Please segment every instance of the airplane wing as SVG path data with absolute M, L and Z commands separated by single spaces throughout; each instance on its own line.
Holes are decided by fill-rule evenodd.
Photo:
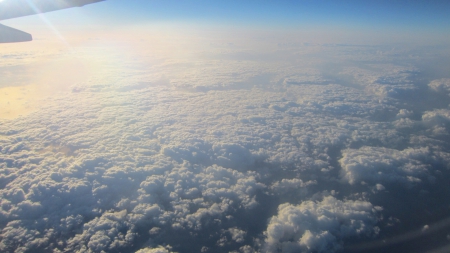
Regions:
M 64 9 L 75 7 L 81 7 L 88 4 L 104 1 L 105 0 L 0 0 L 0 21 L 8 19 L 54 11 Z M 30 41 L 33 39 L 30 34 L 0 24 L 0 43 L 6 43 Z
M 0 43 L 8 43 L 21 42 L 32 41 L 32 37 L 31 34 L 26 33 L 22 31 L 16 29 L 0 24 Z

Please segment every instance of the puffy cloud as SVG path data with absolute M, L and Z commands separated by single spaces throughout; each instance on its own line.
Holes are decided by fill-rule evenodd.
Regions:
M 437 92 L 442 92 L 449 93 L 450 91 L 450 79 L 446 78 L 442 79 L 440 79 L 431 81 L 428 85 L 431 89 Z
M 396 116 L 396 117 L 400 119 L 403 118 L 407 118 L 411 116 L 412 116 L 413 112 L 405 109 L 401 109 Z
M 429 130 L 430 131 L 432 135 L 443 136 L 448 136 L 450 132 L 450 110 L 446 109 L 436 109 L 432 111 L 426 111 L 422 116 L 422 121 Z
M 231 228 L 227 230 L 231 235 L 233 240 L 237 242 L 237 243 L 241 243 L 245 241 L 245 239 L 244 239 L 247 233 L 246 231 L 241 230 L 237 228 Z
M 0 123 L 0 250 L 7 252 L 21 251 L 122 252 L 165 252 L 176 251 L 253 253 L 266 250 L 288 252 L 337 252 L 346 241 L 377 234 L 375 207 L 370 203 L 383 193 L 388 204 L 393 183 L 400 182 L 409 185 L 437 174 L 438 168 L 443 175 L 450 157 L 445 135 L 448 131 L 448 109 L 429 107 L 425 109 L 412 106 L 403 96 L 420 88 L 414 78 L 419 74 L 410 64 L 385 64 L 390 56 L 376 54 L 377 47 L 302 45 L 273 50 L 271 45 L 256 49 L 206 46 L 188 53 L 197 57 L 177 55 L 169 50 L 142 53 L 138 61 L 121 55 L 125 50 L 91 48 L 77 49 L 81 58 L 99 63 L 103 67 L 86 82 L 75 84 L 70 92 L 47 98 L 43 109 L 24 117 Z M 334 193 L 319 200 L 317 194 L 327 190 Z M 152 63 L 137 67 L 140 60 Z M 324 54 L 331 67 L 324 67 Z
M 138 253 L 170 253 L 166 248 L 162 247 L 157 247 L 159 248 L 149 248 L 141 249 L 135 252 Z
M 376 184 L 376 190 L 378 191 L 382 191 L 386 189 L 382 184 Z
M 355 67 L 347 68 L 341 72 L 342 74 L 351 75 L 357 83 L 355 84 L 364 87 L 367 91 L 380 96 L 396 98 L 403 98 L 416 92 L 419 90 L 414 81 L 419 73 L 418 69 L 414 68 L 408 68 L 387 64 L 372 64 L 364 68 L 353 68 Z
M 265 232 L 267 252 L 334 252 L 342 249 L 342 245 L 343 239 L 349 237 L 370 236 L 378 234 L 378 228 L 374 226 L 377 221 L 374 207 L 368 201 L 341 201 L 331 196 L 327 196 L 320 201 L 304 201 L 299 205 L 283 204 L 278 207 L 278 214 L 270 219 L 267 229 Z
M 450 120 L 450 110 L 444 109 L 440 109 L 432 111 L 427 111 L 422 117 L 422 119 L 424 122 L 436 124 L 444 124 L 449 122 Z
M 317 181 L 311 181 L 303 182 L 301 179 L 295 178 L 291 179 L 283 179 L 279 181 L 276 182 L 270 186 L 271 190 L 275 193 L 284 194 L 288 193 L 290 191 L 298 191 L 298 194 L 300 191 L 304 191 L 305 195 L 307 192 L 307 188 L 309 185 L 313 185 L 317 184 Z
M 375 183 L 401 183 L 409 185 L 420 182 L 422 177 L 426 176 L 430 167 L 427 162 L 432 156 L 430 150 L 426 148 L 418 149 L 407 149 L 400 151 L 392 149 L 372 147 L 363 147 L 359 149 L 348 149 L 343 151 L 343 156 L 339 161 L 342 168 L 341 173 L 341 178 L 350 184 L 360 183 L 364 181 Z

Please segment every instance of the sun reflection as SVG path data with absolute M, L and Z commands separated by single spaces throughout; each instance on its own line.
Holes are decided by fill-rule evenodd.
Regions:
M 14 119 L 21 116 L 25 116 L 44 107 L 55 98 L 75 95 L 74 90 L 83 90 L 88 89 L 92 86 L 103 86 L 107 89 L 116 89 L 115 85 L 122 82 L 119 78 L 111 78 L 116 73 L 121 72 L 125 74 L 139 69 L 139 60 L 135 59 L 135 55 L 130 53 L 130 48 L 126 45 L 106 41 L 90 40 L 85 38 L 84 42 L 70 41 L 77 46 L 71 49 L 57 43 L 52 43 L 50 48 L 39 45 L 50 43 L 47 41 L 42 43 L 38 41 L 29 48 L 29 52 L 23 53 L 24 60 L 6 60 L 0 63 L 0 86 L 0 119 Z M 16 55 L 18 45 L 8 45 L 5 49 L 7 55 Z M 74 107 L 78 106 L 75 102 Z
M 33 99 L 29 99 L 34 96 L 32 94 L 36 91 L 35 87 L 30 86 L 28 87 L 8 87 L 0 89 L 0 118 L 7 119 L 12 119 L 20 116 L 25 115 L 33 111 L 34 103 Z
M 28 61 L 17 65 L 0 67 L 0 73 L 3 77 L 0 81 L 0 118 L 7 119 L 12 119 L 29 114 L 45 105 L 48 98 L 58 96 L 58 94 L 67 94 L 74 84 L 86 82 L 90 77 L 95 68 L 91 69 L 86 62 L 77 58 L 68 56 L 66 52 L 62 56 L 45 54 L 36 56 L 41 60 L 36 62 Z M 14 73 L 22 73 L 19 75 L 14 75 Z
M 42 13 L 34 4 L 34 3 L 28 0 L 26 1 L 28 4 L 36 13 L 37 13 L 39 17 L 49 28 L 67 47 L 71 48 L 71 47 L 67 41 L 62 35 L 53 25 Z

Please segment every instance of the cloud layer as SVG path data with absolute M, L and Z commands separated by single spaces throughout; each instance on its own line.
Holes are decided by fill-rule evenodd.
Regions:
M 405 223 L 422 228 L 428 220 L 412 221 L 394 204 L 395 192 L 404 192 L 406 199 L 433 193 L 437 183 L 448 176 L 450 120 L 450 97 L 446 96 L 445 106 L 439 103 L 419 107 L 411 102 L 411 97 L 448 91 L 448 80 L 438 76 L 425 84 L 419 80 L 420 70 L 405 52 L 391 52 L 382 47 L 300 44 L 285 47 L 280 44 L 260 45 L 250 50 L 242 40 L 231 43 L 210 42 L 195 46 L 189 54 L 161 53 L 140 50 L 141 55 L 121 55 L 121 50 L 80 47 L 78 57 L 103 63 L 101 71 L 84 82 L 72 84 L 70 91 L 46 98 L 47 103 L 35 113 L 12 120 L 2 120 L 0 127 L 0 251 L 5 252 L 226 252 L 339 252 L 350 243 L 370 241 L 388 234 Z M 429 213 L 439 215 L 444 204 L 435 195 Z M 171 51 L 156 43 L 163 52 Z M 390 58 L 397 54 L 397 63 Z

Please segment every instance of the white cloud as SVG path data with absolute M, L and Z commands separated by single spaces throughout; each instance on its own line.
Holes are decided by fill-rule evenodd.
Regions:
M 197 57 L 156 52 L 138 59 L 153 63 L 137 67 L 120 50 L 80 51 L 79 57 L 102 63 L 98 76 L 92 76 L 88 82 L 75 84 L 71 92 L 47 99 L 43 109 L 24 117 L 9 121 L 0 121 L 0 221 L 1 226 L 0 250 L 14 252 L 43 250 L 85 252 L 131 251 L 141 247 L 140 252 L 200 251 L 207 252 L 224 251 L 250 253 L 281 247 L 283 252 L 337 252 L 347 240 L 357 240 L 377 234 L 376 213 L 384 211 L 370 203 L 375 193 L 388 196 L 394 182 L 415 186 L 433 176 L 437 167 L 443 171 L 450 158 L 444 138 L 448 132 L 448 110 L 442 108 L 419 110 L 406 103 L 402 96 L 418 89 L 414 77 L 419 73 L 409 64 L 384 64 L 389 56 L 373 55 L 373 49 L 320 45 L 302 46 L 273 50 L 271 46 L 264 47 L 265 52 L 234 47 L 223 52 L 208 46 L 189 53 Z M 318 201 L 318 194 L 324 191 L 333 192 L 333 197 L 327 196 Z M 323 67 L 324 59 L 329 60 L 330 68 Z M 422 122 L 413 118 L 423 112 Z M 352 201 L 356 195 L 360 200 Z
M 421 182 L 423 177 L 427 175 L 429 171 L 429 166 L 426 161 L 432 156 L 430 150 L 426 148 L 418 149 L 407 149 L 400 151 L 392 149 L 371 147 L 363 147 L 359 149 L 348 149 L 343 151 L 343 156 L 339 161 L 342 167 L 341 178 L 350 184 L 362 183 L 363 181 L 375 183 L 402 183 L 408 185 Z
M 379 191 L 384 191 L 386 188 L 381 184 L 376 184 L 376 190 Z
M 289 192 L 290 191 L 298 191 L 299 193 L 303 190 L 306 195 L 307 191 L 307 187 L 310 185 L 314 185 L 317 184 L 317 181 L 310 181 L 304 182 L 300 179 L 296 178 L 292 178 L 294 179 L 283 179 L 279 181 L 276 182 L 270 186 L 271 190 L 276 193 L 285 194 Z
M 160 247 L 158 248 L 149 248 L 141 249 L 135 252 L 138 253 L 170 253 L 166 248 Z
M 406 118 L 410 117 L 413 113 L 412 111 L 404 109 L 400 109 L 396 116 L 396 117 L 400 119 L 405 118 Z
M 353 76 L 356 85 L 362 86 L 367 91 L 380 96 L 400 98 L 417 91 L 418 89 L 414 82 L 415 78 L 420 72 L 415 68 L 407 68 L 383 63 L 381 64 L 370 64 L 364 68 L 357 68 L 355 67 L 347 68 L 340 73 Z
M 342 239 L 349 237 L 370 236 L 378 234 L 378 228 L 373 225 L 377 222 L 374 207 L 369 202 L 363 201 L 341 201 L 331 196 L 326 196 L 321 202 L 307 201 L 303 202 L 299 205 L 283 204 L 278 207 L 278 214 L 270 219 L 266 232 L 265 231 L 267 252 L 303 252 L 334 252 L 342 249 Z
M 237 243 L 241 243 L 245 241 L 245 239 L 244 239 L 247 233 L 246 231 L 241 230 L 237 228 L 231 228 L 227 230 L 231 235 L 233 240 L 237 242 Z
M 446 109 L 435 109 L 437 110 L 429 111 L 425 112 L 422 116 L 422 120 L 425 124 L 428 127 L 432 128 L 432 131 L 437 134 L 447 134 L 450 129 L 449 122 L 450 124 L 450 110 Z
M 447 93 L 450 92 L 450 79 L 446 78 L 442 79 L 440 79 L 431 81 L 428 85 L 431 89 L 437 92 L 443 92 Z

